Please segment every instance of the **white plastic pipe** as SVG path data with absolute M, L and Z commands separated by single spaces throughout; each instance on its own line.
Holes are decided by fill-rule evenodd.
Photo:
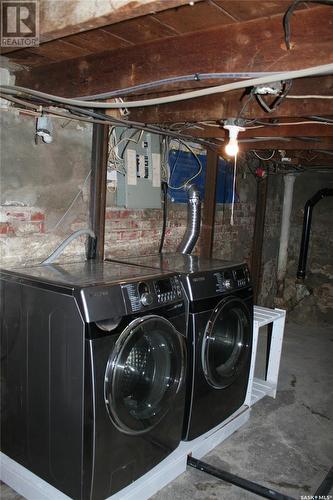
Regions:
M 290 219 L 292 207 L 293 197 L 293 193 L 295 178 L 295 174 L 288 174 L 284 176 L 284 195 L 281 228 L 278 260 L 277 277 L 279 286 L 280 288 L 286 275 L 288 255 L 288 251 L 290 228 Z

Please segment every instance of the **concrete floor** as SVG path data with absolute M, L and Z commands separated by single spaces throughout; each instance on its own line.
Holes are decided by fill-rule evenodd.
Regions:
M 333 403 L 332 398 L 333 376 L 333 329 L 329 327 L 308 327 L 287 322 L 281 364 L 278 394 L 276 400 L 266 397 L 254 406 L 248 423 L 204 458 L 208 463 L 252 480 L 296 498 L 306 497 L 311 498 L 333 463 Z M 214 500 L 218 499 L 243 500 L 258 498 L 257 496 L 218 480 L 192 468 L 155 495 L 153 500 Z M 6 486 L 2 485 L 0 498 L 4 500 L 17 500 L 21 498 Z

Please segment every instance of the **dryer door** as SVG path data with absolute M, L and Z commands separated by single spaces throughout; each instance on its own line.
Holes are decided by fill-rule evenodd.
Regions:
M 107 365 L 104 386 L 105 401 L 110 418 L 116 427 L 123 432 L 129 434 L 139 434 L 147 432 L 157 425 L 172 408 L 174 398 L 184 382 L 185 368 L 185 340 L 169 321 L 159 316 L 151 315 L 133 320 L 119 337 Z
M 220 302 L 215 309 L 207 324 L 202 345 L 202 366 L 206 379 L 211 386 L 218 389 L 222 389 L 231 385 L 237 378 L 242 368 L 250 355 L 252 339 L 252 322 L 250 313 L 248 308 L 244 301 L 235 297 L 228 297 Z

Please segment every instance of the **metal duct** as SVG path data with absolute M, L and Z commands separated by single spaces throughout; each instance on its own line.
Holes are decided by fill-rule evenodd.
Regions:
M 200 194 L 198 189 L 196 185 L 193 184 L 188 186 L 187 190 L 188 192 L 188 208 L 187 225 L 187 229 L 182 240 L 178 248 L 178 252 L 185 254 L 190 254 L 192 251 L 198 239 L 200 231 L 201 219 L 201 205 Z

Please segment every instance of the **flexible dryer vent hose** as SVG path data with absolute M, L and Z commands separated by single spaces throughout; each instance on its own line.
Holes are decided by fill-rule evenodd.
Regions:
M 185 254 L 190 254 L 192 251 L 198 239 L 200 233 L 201 217 L 201 205 L 200 194 L 198 188 L 193 184 L 187 188 L 188 194 L 188 204 L 187 229 L 181 242 L 178 248 L 178 252 Z

